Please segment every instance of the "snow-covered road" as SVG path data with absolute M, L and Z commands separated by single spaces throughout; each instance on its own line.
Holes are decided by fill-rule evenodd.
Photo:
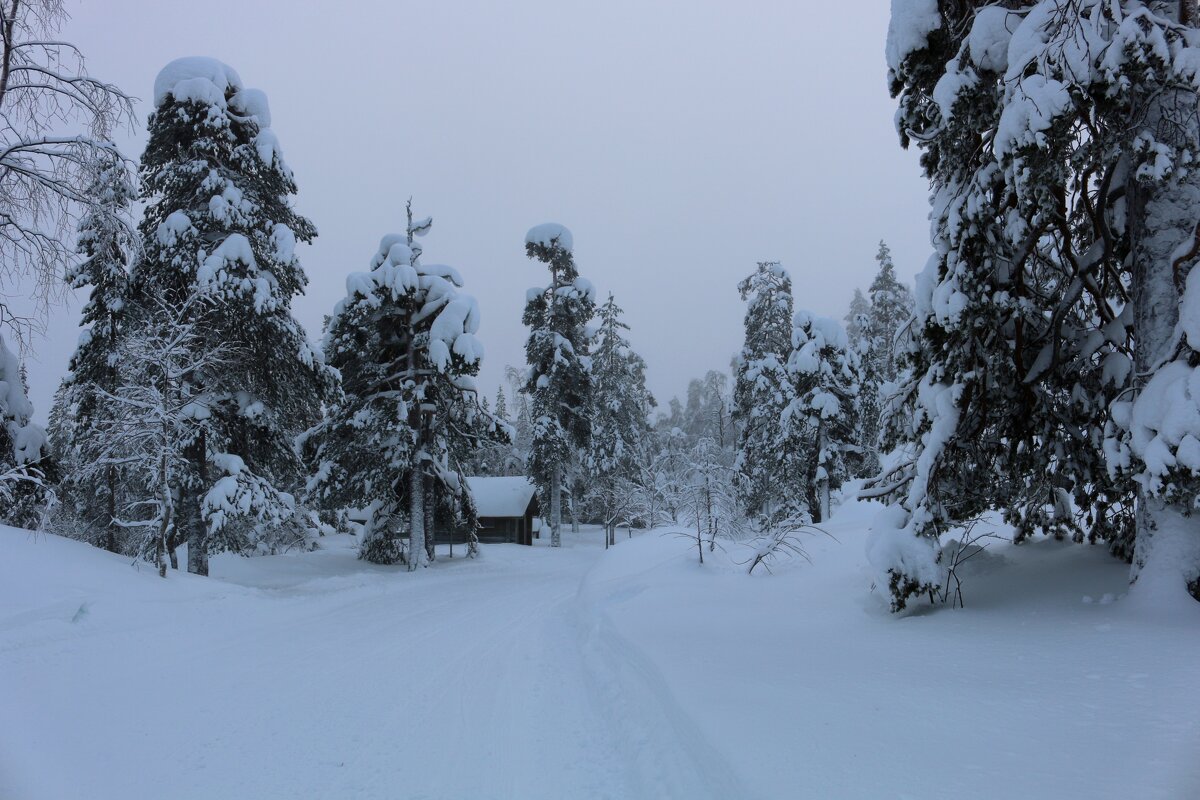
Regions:
M 604 650 L 607 641 L 578 600 L 581 581 L 602 551 L 594 531 L 557 552 L 545 548 L 489 547 L 480 561 L 446 560 L 420 576 L 362 564 L 345 548 L 278 559 L 217 559 L 210 582 L 172 574 L 166 590 L 146 573 L 131 576 L 127 562 L 49 536 L 21 548 L 64 551 L 36 561 L 47 570 L 3 577 L 28 584 L 22 593 L 10 582 L 5 596 L 24 597 L 26 606 L 0 613 L 0 672 L 5 700 L 0 781 L 22 798 L 295 798 L 302 797 L 411 798 L 721 797 L 729 782 L 712 778 L 710 753 L 692 752 L 671 726 L 651 725 L 654 691 L 629 692 L 638 666 Z M 53 576 L 56 560 L 80 575 Z
M 685 538 L 642 534 L 605 553 L 597 530 L 566 538 L 565 548 L 490 545 L 479 560 L 447 559 L 416 575 L 357 561 L 351 540 L 328 540 L 319 552 L 251 559 L 217 557 L 210 580 L 175 573 L 164 581 L 122 559 L 62 538 L 0 528 L 0 800 L 371 798 L 630 798 L 862 798 L 1138 798 L 1170 800 L 1200 796 L 1200 696 L 1195 693 L 1200 608 L 1184 607 L 1174 616 L 1123 602 L 1127 570 L 1102 550 L 1047 541 L 997 550 L 974 561 L 965 581 L 966 610 L 924 608 L 897 620 L 867 594 L 862 539 L 869 509 L 848 509 L 810 544 L 814 563 L 748 578 L 736 552 L 710 554 L 702 568 Z

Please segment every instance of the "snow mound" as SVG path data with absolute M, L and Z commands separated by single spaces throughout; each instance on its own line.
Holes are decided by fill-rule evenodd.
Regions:
M 170 96 L 179 102 L 193 101 L 213 105 L 225 105 L 225 95 L 231 90 L 238 93 L 242 88 L 242 82 L 237 72 L 227 65 L 213 58 L 196 56 L 180 58 L 170 62 L 158 74 L 154 83 L 154 103 L 156 108 L 162 107 Z
M 526 235 L 525 241 L 527 245 L 550 247 L 556 243 L 560 247 L 568 252 L 573 252 L 573 238 L 570 230 L 561 224 L 553 223 L 544 223 L 531 228 Z

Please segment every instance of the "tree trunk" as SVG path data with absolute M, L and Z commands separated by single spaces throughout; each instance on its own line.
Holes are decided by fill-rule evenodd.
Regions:
M 570 507 L 571 529 L 571 533 L 579 533 L 580 528 L 580 524 L 578 515 L 577 500 L 574 481 L 572 487 Z
M 551 505 L 550 512 L 551 540 L 551 547 L 557 547 L 561 546 L 560 528 L 562 515 L 561 500 L 561 467 L 556 464 L 552 470 L 550 491 L 551 495 L 550 500 Z
M 411 470 L 409 490 L 410 510 L 409 518 L 410 528 L 410 539 L 408 565 L 408 571 L 414 571 L 419 566 L 426 566 L 428 562 L 428 555 L 426 549 L 424 517 L 424 499 L 421 461 L 418 457 Z
M 207 549 L 207 534 L 206 527 L 198 508 L 200 500 L 198 496 L 188 496 L 189 505 L 194 506 L 188 516 L 189 533 L 187 538 L 188 548 L 188 572 L 196 575 L 205 576 L 209 575 L 209 563 Z
M 434 482 L 432 476 L 425 475 L 423 479 L 424 489 L 426 544 L 426 551 L 429 562 L 433 562 L 436 558 L 436 510 Z
M 169 483 L 168 464 L 168 458 L 165 451 L 160 458 L 159 486 L 161 507 L 160 514 L 160 524 L 155 544 L 156 565 L 160 577 L 165 578 L 167 566 L 166 557 L 167 549 L 167 539 L 172 523 L 172 497 Z
M 116 516 L 116 484 L 115 467 L 109 466 L 106 471 L 107 497 L 107 514 L 108 518 L 105 537 L 105 549 L 114 553 L 118 552 Z
M 206 434 L 202 430 L 196 443 L 196 451 L 193 457 L 198 477 L 199 489 L 194 495 L 190 492 L 181 493 L 186 499 L 188 514 L 185 521 L 188 527 L 187 541 L 188 545 L 188 572 L 207 577 L 209 571 L 207 527 L 202 515 L 200 506 L 202 494 L 208 484 Z
M 824 421 L 818 424 L 817 444 L 819 469 L 823 472 L 823 476 L 818 479 L 816 489 L 818 504 L 815 522 L 824 522 L 828 520 L 830 509 L 830 480 L 827 468 L 825 464 L 824 454 L 827 442 L 825 432 Z
M 1170 359 L 1184 278 L 1195 259 L 1180 258 L 1200 232 L 1200 173 L 1195 172 L 1148 187 L 1131 177 L 1127 186 L 1129 226 L 1133 259 L 1133 321 L 1135 389 L 1139 390 L 1166 358 Z M 1152 573 L 1155 584 L 1160 580 L 1178 581 L 1200 600 L 1200 516 L 1184 516 L 1182 507 L 1169 504 L 1139 488 L 1134 555 L 1130 582 Z M 1197 120 L 1197 95 L 1182 88 L 1166 90 L 1151 97 L 1144 110 L 1142 129 L 1157 140 L 1196 152 L 1200 145 L 1200 124 Z M 1183 11 L 1176 5 L 1177 20 Z

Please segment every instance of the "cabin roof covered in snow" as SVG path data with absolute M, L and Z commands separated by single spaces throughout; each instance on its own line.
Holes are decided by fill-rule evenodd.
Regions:
M 535 493 L 535 488 L 525 476 L 515 477 L 466 477 L 467 482 L 474 500 L 479 517 L 523 517 Z

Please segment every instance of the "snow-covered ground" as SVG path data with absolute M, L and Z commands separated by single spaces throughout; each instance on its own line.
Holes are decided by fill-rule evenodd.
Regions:
M 0 796 L 6 800 L 170 798 L 1014 798 L 1200 798 L 1200 612 L 1155 613 L 1121 601 L 1127 570 L 1099 549 L 1044 542 L 1018 548 L 1001 544 L 973 561 L 964 585 L 967 608 L 891 617 L 868 592 L 863 542 L 871 509 L 850 505 L 808 546 L 814 561 L 747 578 L 738 549 L 695 563 L 695 545 L 671 535 L 640 534 L 605 552 L 598 529 L 565 536 L 565 548 L 485 545 L 481 560 L 445 559 L 417 575 L 358 562 L 350 539 L 332 539 L 318 552 L 249 559 L 217 557 L 210 580 L 175 573 L 165 581 L 125 560 L 58 537 L 0 528 Z

